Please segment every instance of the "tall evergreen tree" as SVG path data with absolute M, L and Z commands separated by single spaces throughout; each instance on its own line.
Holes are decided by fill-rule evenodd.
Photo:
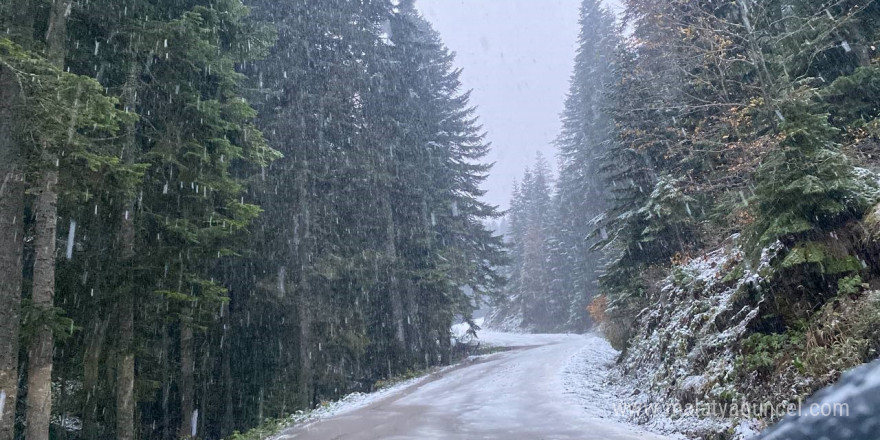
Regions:
M 12 440 L 14 436 L 15 420 L 19 378 L 18 370 L 21 303 L 24 235 L 25 195 L 25 164 L 23 156 L 23 134 L 20 121 L 16 117 L 21 111 L 24 104 L 23 90 L 19 87 L 13 66 L 6 61 L 8 54 L 4 48 L 3 62 L 0 66 L 0 180 L 0 276 L 4 281 L 0 287 L 0 401 L 4 402 L 0 411 L 0 440 Z M 14 42 L 26 48 L 31 49 L 33 30 L 33 20 L 30 15 L 32 3 L 26 1 L 15 9 L 10 2 L 0 3 L 0 28 L 7 29 L 7 38 L 2 43 Z
M 28 3 L 23 11 L 2 0 L 5 34 L 0 43 L 3 129 L 0 148 L 3 159 L 2 233 L 14 246 L 2 250 L 3 273 L 28 279 L 3 285 L 3 359 L 0 388 L 14 409 L 19 366 L 28 365 L 27 414 L 29 436 L 40 439 L 70 427 L 55 423 L 63 413 L 83 421 L 78 438 L 217 438 L 355 390 L 368 390 L 380 378 L 450 361 L 449 327 L 456 314 L 468 318 L 476 298 L 498 288 L 502 279 L 494 272 L 503 259 L 501 241 L 485 228 L 484 221 L 497 216 L 496 208 L 479 201 L 489 167 L 481 162 L 488 150 L 450 54 L 410 2 L 253 1 L 254 17 L 239 1 L 66 2 Z M 14 436 L 14 411 L 3 411 L 2 438 Z M 15 359 L 20 339 L 35 348 L 26 364 Z M 24 325 L 19 338 L 16 310 L 21 302 Z M 17 265 L 38 256 L 38 271 Z M 50 42 L 28 39 L 49 32 Z M 278 42 L 274 38 L 266 23 L 276 25 Z M 24 239 L 29 233 L 37 238 L 32 247 Z
M 526 171 L 513 197 L 509 214 L 510 230 L 508 234 L 511 257 L 510 279 L 505 292 L 505 297 L 491 320 L 495 325 L 500 324 L 505 327 L 513 326 L 538 331 L 556 330 L 563 327 L 568 317 L 568 308 L 565 299 L 554 295 L 550 264 L 556 261 L 551 257 L 552 233 L 554 215 L 552 193 L 552 179 L 548 162 L 538 153 L 534 166 Z
M 259 228 L 260 251 L 247 260 L 252 275 L 240 278 L 233 288 L 232 319 L 242 331 L 234 340 L 248 336 L 245 314 L 254 306 L 273 314 L 272 305 L 284 304 L 276 318 L 265 321 L 289 336 L 292 350 L 264 352 L 250 359 L 297 366 L 277 371 L 280 382 L 296 384 L 294 403 L 288 393 L 256 389 L 245 396 L 262 396 L 265 410 L 276 414 L 289 404 L 306 406 L 370 384 L 377 378 L 399 373 L 415 366 L 449 361 L 449 326 L 455 313 L 470 314 L 471 301 L 460 290 L 465 284 L 479 291 L 495 288 L 499 281 L 493 266 L 501 257 L 499 238 L 492 237 L 480 220 L 496 215 L 494 209 L 477 201 L 487 167 L 479 163 L 487 148 L 472 117 L 449 54 L 409 2 L 398 5 L 378 1 L 360 4 L 288 2 L 280 18 L 273 6 L 257 7 L 257 12 L 271 13 L 279 26 L 279 43 L 270 57 L 247 68 L 260 88 L 262 121 L 271 144 L 286 155 L 266 170 L 266 181 L 254 182 L 253 193 L 267 210 Z M 247 305 L 237 313 L 236 304 Z
M 832 6 L 810 1 L 784 1 L 756 4 L 744 1 L 695 3 L 675 0 L 652 2 L 628 0 L 625 15 L 633 37 L 617 54 L 617 81 L 612 89 L 615 140 L 602 161 L 612 196 L 609 207 L 598 222 L 599 246 L 613 256 L 601 279 L 601 291 L 609 296 L 609 313 L 622 333 L 611 342 L 624 347 L 631 318 L 641 309 L 650 287 L 660 281 L 644 276 L 673 263 L 686 261 L 693 251 L 738 232 L 745 232 L 743 244 L 755 256 L 772 241 L 785 236 L 795 248 L 815 234 L 858 216 L 874 198 L 872 188 L 836 148 L 837 137 L 810 88 L 851 72 L 866 61 L 861 20 L 874 12 L 871 5 Z
M 614 17 L 595 0 L 585 0 L 581 4 L 579 45 L 569 91 L 562 116 L 562 130 L 556 142 L 559 153 L 559 176 L 555 198 L 555 215 L 552 238 L 553 254 L 557 260 L 553 265 L 553 296 L 566 305 L 567 323 L 570 328 L 584 331 L 589 325 L 586 308 L 597 289 L 597 273 L 603 258 L 602 254 L 591 250 L 591 236 L 594 228 L 592 220 L 606 209 L 606 188 L 601 166 L 601 158 L 608 150 L 612 137 L 612 122 L 608 112 L 610 105 L 608 95 L 614 80 L 614 58 L 618 44 Z

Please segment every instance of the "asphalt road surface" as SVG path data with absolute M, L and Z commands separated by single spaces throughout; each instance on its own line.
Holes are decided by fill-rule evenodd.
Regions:
M 575 335 L 503 335 L 504 345 L 513 346 L 511 350 L 480 359 L 434 375 L 407 388 L 363 407 L 289 429 L 280 435 L 277 440 L 359 440 L 438 439 L 472 440 L 482 439 L 527 440 L 550 439 L 607 440 L 660 440 L 664 438 L 613 421 L 597 418 L 565 395 L 562 383 L 562 371 L 567 361 L 591 339 Z

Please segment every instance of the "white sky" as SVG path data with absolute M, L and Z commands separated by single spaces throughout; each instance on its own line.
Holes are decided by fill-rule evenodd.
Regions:
M 559 117 L 568 88 L 577 43 L 579 0 L 417 0 L 417 6 L 438 32 L 447 46 L 457 54 L 455 65 L 464 69 L 462 78 L 465 89 L 473 89 L 472 104 L 478 107 L 478 115 L 494 147 L 487 160 L 497 163 L 485 187 L 487 201 L 506 209 L 509 203 L 513 181 L 521 176 L 525 168 L 533 163 L 537 151 L 541 151 L 552 165 L 556 164 L 555 149 L 552 144 L 560 129 Z

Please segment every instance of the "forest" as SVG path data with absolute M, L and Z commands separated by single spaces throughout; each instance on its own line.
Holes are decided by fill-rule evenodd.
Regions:
M 695 402 L 796 401 L 837 380 L 842 372 L 880 357 L 880 265 L 878 259 L 880 172 L 880 3 L 870 0 L 793 0 L 749 1 L 625 0 L 618 14 L 596 0 L 582 1 L 579 44 L 558 143 L 558 175 L 540 156 L 519 181 L 506 222 L 511 259 L 504 301 L 489 322 L 503 327 L 536 331 L 579 331 L 595 325 L 618 351 L 617 381 L 639 385 L 641 403 L 664 402 L 684 405 Z M 701 428 L 686 433 L 694 438 L 731 438 L 740 420 L 730 417 L 713 430 Z M 776 421 L 766 414 L 757 414 L 761 425 Z
M 3 0 L 0 20 L 0 271 L 0 439 L 96 438 L 137 439 L 222 438 L 353 391 L 368 391 L 381 379 L 451 361 L 449 330 L 453 317 L 469 317 L 474 297 L 495 289 L 502 279 L 494 270 L 505 259 L 501 242 L 482 223 L 500 213 L 480 200 L 480 185 L 490 167 L 482 161 L 488 147 L 448 51 L 410 2 L 182 0 Z
M 803 398 L 840 378 L 842 372 L 880 357 L 880 1 L 863 0 L 624 0 L 618 12 L 597 0 L 581 0 L 580 34 L 554 158 L 538 157 L 516 184 L 507 212 L 484 201 L 490 146 L 452 53 L 410 0 L 0 0 L 0 439 L 240 439 L 242 432 L 400 377 L 457 361 L 451 326 L 458 322 L 478 332 L 472 313 L 486 302 L 495 303 L 486 324 L 497 329 L 538 332 L 600 332 L 619 353 L 611 381 L 638 384 L 641 403 Z M 694 438 L 735 438 L 745 420 L 730 417 L 685 433 Z M 776 420 L 758 414 L 756 430 Z

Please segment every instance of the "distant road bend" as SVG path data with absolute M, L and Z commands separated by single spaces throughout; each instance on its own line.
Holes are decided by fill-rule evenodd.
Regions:
M 472 439 L 499 440 L 574 439 L 581 440 L 659 440 L 664 439 L 609 420 L 598 419 L 564 394 L 562 372 L 568 360 L 592 339 L 576 335 L 529 335 L 495 334 L 501 345 L 519 348 L 493 355 L 474 363 L 442 372 L 366 406 L 290 429 L 282 433 L 276 440 L 368 440 L 439 439 L 468 440 Z

